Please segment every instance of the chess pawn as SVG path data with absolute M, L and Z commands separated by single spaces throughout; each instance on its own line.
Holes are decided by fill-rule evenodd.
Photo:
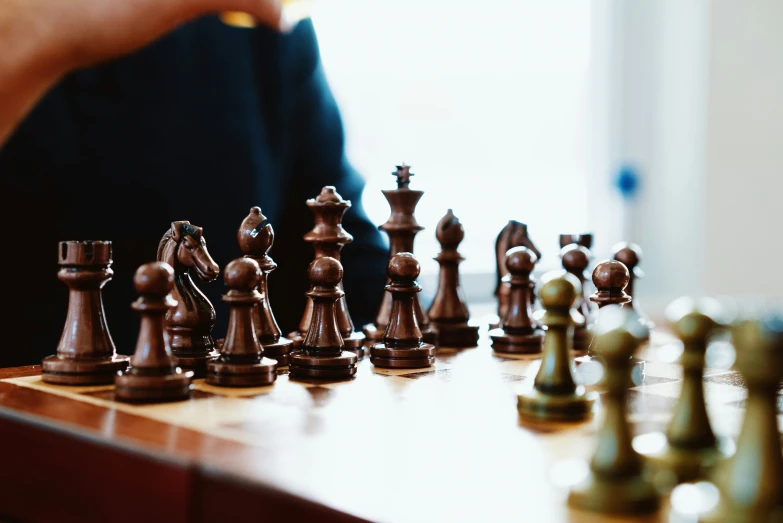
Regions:
M 639 309 L 638 300 L 634 294 L 634 283 L 636 279 L 644 277 L 644 271 L 638 266 L 642 256 L 641 248 L 637 245 L 632 243 L 622 242 L 612 247 L 613 259 L 622 263 L 628 268 L 630 277 L 629 282 L 625 290 L 632 298 L 631 306 L 632 310 L 636 313 L 639 320 L 648 331 L 654 328 L 654 323 Z
M 436 236 L 442 249 L 435 259 L 440 265 L 438 289 L 428 312 L 428 316 L 438 333 L 438 341 L 440 346 L 456 348 L 472 347 L 477 345 L 479 336 L 479 326 L 467 325 L 470 318 L 468 309 L 460 283 L 458 266 L 465 259 L 458 253 L 457 249 L 464 237 L 464 228 L 450 208 L 446 214 L 439 222 L 436 228 Z
M 493 328 L 498 328 L 506 314 L 511 287 L 505 277 L 509 273 L 506 264 L 506 254 L 509 249 L 516 247 L 526 247 L 534 253 L 537 259 L 541 259 L 541 253 L 535 246 L 528 235 L 527 225 L 515 220 L 510 220 L 506 226 L 502 229 L 497 238 L 495 246 L 497 283 L 496 284 L 495 295 L 498 302 L 498 321 L 490 326 Z M 530 297 L 532 301 L 535 295 L 531 292 Z
M 502 321 L 500 328 L 492 329 L 489 333 L 492 343 L 492 347 L 496 352 L 505 353 L 536 353 L 541 352 L 545 333 L 531 320 L 532 310 L 532 304 L 531 295 L 534 284 L 531 275 L 538 258 L 532 250 L 526 247 L 513 247 L 506 252 L 505 263 L 507 274 L 504 279 L 510 289 L 505 316 Z
M 336 303 L 345 294 L 339 287 L 344 272 L 339 261 L 330 257 L 320 257 L 311 262 L 308 271 L 311 287 L 307 295 L 313 302 L 312 319 L 300 348 L 291 354 L 290 375 L 294 378 L 319 379 L 334 381 L 350 379 L 355 375 L 358 358 L 354 352 L 343 350 L 344 342 L 336 321 L 335 314 Z
M 393 190 L 382 190 L 383 194 L 391 207 L 391 214 L 388 220 L 378 228 L 388 234 L 390 241 L 390 258 L 401 252 L 413 253 L 415 235 L 424 229 L 417 221 L 415 217 L 415 208 L 423 195 L 423 191 L 409 189 L 410 177 L 414 175 L 410 170 L 410 166 L 403 164 L 398 166 L 393 174 L 397 180 L 397 188 Z M 384 293 L 374 321 L 364 326 L 363 331 L 369 341 L 381 342 L 390 319 L 392 306 L 392 297 L 390 293 Z M 437 344 L 437 334 L 420 303 L 419 294 L 415 294 L 414 299 L 414 308 L 418 323 L 425 343 Z M 391 281 L 387 277 L 387 285 Z
M 546 328 L 541 364 L 533 384 L 533 388 L 518 396 L 518 411 L 523 418 L 534 418 L 557 421 L 579 421 L 591 417 L 596 393 L 586 393 L 583 387 L 575 382 L 570 356 L 572 348 L 572 338 L 574 325 L 583 322 L 583 318 L 573 306 L 581 291 L 578 279 L 572 275 L 560 270 L 545 274 L 538 292 L 543 309 L 536 312 L 533 317 Z
M 176 307 L 177 303 L 170 295 L 174 287 L 175 273 L 169 264 L 162 262 L 143 264 L 134 274 L 133 284 L 140 297 L 132 304 L 132 308 L 141 314 L 141 325 L 135 351 L 129 368 L 115 377 L 115 395 L 117 400 L 129 402 L 159 402 L 185 400 L 191 395 L 193 371 L 183 371 L 177 366 L 164 331 L 164 318 L 167 312 Z
M 592 256 L 588 248 L 575 243 L 571 243 L 561 249 L 560 254 L 562 265 L 565 270 L 579 279 L 582 289 L 582 294 L 580 298 L 579 312 L 583 315 L 586 320 L 584 325 L 575 327 L 574 336 L 574 350 L 579 351 L 587 350 L 590 344 L 590 336 L 587 325 L 587 321 L 590 317 L 591 313 L 589 305 L 589 301 L 586 294 L 587 268 L 592 258 Z
M 435 345 L 423 343 L 414 308 L 414 297 L 421 289 L 416 280 L 420 273 L 420 265 L 411 253 L 399 253 L 390 259 L 387 268 L 390 284 L 386 286 L 386 291 L 392 295 L 393 300 L 390 320 L 385 331 L 383 343 L 373 344 L 370 350 L 370 360 L 375 366 L 383 368 L 426 368 L 434 365 L 435 357 Z
M 277 361 L 278 367 L 288 366 L 289 360 L 289 354 L 293 346 L 293 341 L 281 336 L 281 331 L 277 323 L 271 307 L 268 288 L 268 275 L 278 266 L 268 254 L 274 242 L 274 229 L 258 207 L 252 207 L 248 215 L 243 221 L 237 232 L 239 246 L 245 256 L 258 263 L 260 270 L 258 286 L 258 291 L 261 296 L 260 301 L 254 305 L 252 310 L 253 324 L 258 340 L 263 347 L 264 355 Z
M 59 267 L 58 278 L 69 287 L 69 302 L 65 325 L 55 355 L 44 358 L 42 362 L 42 378 L 45 382 L 63 385 L 95 385 L 113 383 L 115 373 L 128 367 L 129 357 L 117 355 L 105 318 L 102 300 L 102 288 L 112 277 L 112 244 L 108 241 L 66 241 L 59 243 Z
M 781 450 L 778 416 L 778 390 L 783 379 L 783 316 L 774 316 L 756 320 L 745 320 L 738 322 L 731 328 L 736 354 L 735 366 L 742 375 L 748 390 L 744 417 L 736 444 L 736 455 L 719 466 L 713 478 L 720 492 L 719 504 L 710 512 L 699 517 L 699 522 L 778 523 L 783 521 L 783 457 Z
M 191 224 L 187 221 L 174 221 L 159 243 L 156 260 L 169 264 L 175 270 L 175 285 L 171 296 L 178 305 L 166 314 L 166 328 L 170 338 L 171 350 L 181 368 L 194 371 L 195 378 L 204 377 L 207 362 L 216 357 L 215 344 L 211 332 L 216 320 L 215 309 L 208 299 L 193 282 L 192 275 L 204 282 L 212 282 L 219 276 L 219 268 L 208 252 L 202 228 Z
M 606 369 L 605 380 L 606 392 L 602 397 L 603 417 L 597 437 L 597 445 L 590 463 L 590 472 L 584 480 L 572 488 L 568 497 L 568 504 L 573 508 L 610 514 L 644 514 L 656 511 L 659 506 L 659 495 L 651 482 L 647 480 L 644 459 L 633 449 L 627 409 L 628 390 L 631 384 L 632 356 L 643 341 L 645 329 L 638 323 L 632 312 L 616 305 L 603 308 L 599 313 L 601 321 L 595 325 L 594 331 L 599 340 L 600 355 Z
M 351 206 L 351 202 L 343 199 L 333 186 L 325 186 L 317 197 L 308 199 L 306 203 L 314 215 L 314 228 L 304 235 L 304 241 L 313 244 L 316 259 L 323 257 L 331 257 L 339 261 L 343 246 L 353 241 L 353 237 L 342 227 L 342 217 Z M 365 355 L 364 343 L 366 338 L 363 333 L 355 331 L 353 322 L 348 311 L 347 303 L 343 292 L 335 307 L 336 320 L 344 342 L 345 349 L 354 351 L 360 359 Z M 289 334 L 288 338 L 298 345 L 303 342 L 312 319 L 314 305 L 312 300 L 308 298 L 298 331 Z M 338 287 L 343 291 L 342 280 Z
M 681 359 L 683 370 L 683 379 L 680 397 L 673 410 L 665 438 L 659 433 L 649 433 L 638 436 L 634 441 L 634 447 L 645 456 L 662 472 L 661 477 L 669 476 L 669 471 L 677 482 L 690 481 L 705 477 L 718 462 L 730 454 L 731 445 L 724 441 L 719 442 L 712 430 L 706 408 L 702 379 L 704 374 L 705 356 L 709 338 L 721 327 L 720 306 L 715 300 L 707 299 L 696 301 L 690 298 L 681 298 L 671 303 L 667 310 L 667 315 L 672 322 L 673 333 L 682 341 L 684 349 Z
M 229 322 L 225 339 L 220 348 L 220 356 L 207 364 L 206 383 L 219 386 L 230 386 L 249 387 L 271 385 L 276 379 L 277 360 L 264 357 L 265 351 L 257 337 L 253 320 L 254 309 L 263 298 L 262 294 L 257 290 L 259 284 L 261 271 L 257 263 L 251 258 L 245 257 L 234 260 L 227 265 L 224 272 L 225 283 L 229 290 L 221 300 L 230 307 Z

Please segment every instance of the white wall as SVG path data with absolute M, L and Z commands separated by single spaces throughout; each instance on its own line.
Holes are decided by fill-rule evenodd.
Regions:
M 707 171 L 704 288 L 708 293 L 750 293 L 783 297 L 783 240 L 780 236 L 783 232 L 783 3 L 779 0 L 755 0 L 742 2 L 720 1 L 711 4 L 708 115 L 706 158 Z

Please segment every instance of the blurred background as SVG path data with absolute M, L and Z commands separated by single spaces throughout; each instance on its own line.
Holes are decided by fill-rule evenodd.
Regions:
M 463 282 L 470 301 L 490 301 L 494 287 L 496 236 L 510 218 L 525 222 L 542 256 L 539 271 L 558 267 L 558 234 L 593 232 L 595 262 L 609 257 L 612 244 L 625 239 L 641 245 L 646 278 L 636 284 L 639 302 L 650 315 L 658 316 L 668 302 L 680 295 L 748 294 L 783 297 L 783 245 L 780 234 L 783 182 L 780 172 L 783 126 L 783 3 L 777 0 L 735 1 L 728 0 L 584 1 L 521 1 L 455 2 L 447 0 L 330 0 L 314 3 L 312 15 L 318 33 L 325 69 L 345 121 L 349 160 L 368 180 L 364 196 L 369 215 L 378 225 L 388 218 L 389 208 L 380 191 L 395 187 L 391 173 L 401 161 L 412 165 L 412 187 L 426 191 L 416 215 L 426 229 L 417 236 L 415 251 L 423 263 L 422 285 L 434 289 L 438 265 L 430 259 L 439 251 L 433 227 L 449 207 L 465 224 Z

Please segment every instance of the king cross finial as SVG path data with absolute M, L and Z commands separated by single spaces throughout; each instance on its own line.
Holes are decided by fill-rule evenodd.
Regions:
M 410 172 L 410 166 L 403 162 L 402 164 L 397 166 L 397 170 L 392 174 L 397 177 L 397 181 L 398 189 L 408 188 L 410 181 L 410 177 L 415 174 Z

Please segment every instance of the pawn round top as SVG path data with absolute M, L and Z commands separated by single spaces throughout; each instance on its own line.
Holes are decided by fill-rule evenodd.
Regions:
M 343 275 L 343 267 L 339 261 L 330 257 L 321 257 L 310 263 L 308 270 L 308 276 L 312 285 L 322 287 L 334 287 L 338 285 L 342 279 Z
M 153 262 L 142 265 L 136 270 L 133 280 L 134 286 L 137 292 L 141 295 L 164 296 L 171 292 L 174 286 L 174 270 L 168 263 L 162 262 Z
M 315 202 L 321 204 L 325 204 L 329 203 L 334 204 L 338 204 L 349 203 L 343 199 L 341 195 L 337 192 L 335 186 L 324 186 L 318 196 L 315 198 Z
M 565 246 L 561 249 L 560 254 L 563 266 L 568 272 L 575 273 L 581 273 L 588 267 L 591 257 L 591 252 L 585 247 L 576 243 Z
M 641 249 L 638 245 L 626 242 L 621 242 L 612 247 L 613 259 L 622 263 L 631 271 L 638 265 L 641 259 L 642 255 Z
M 448 248 L 456 248 L 464 238 L 464 229 L 458 218 L 454 215 L 452 209 L 448 209 L 447 213 L 444 216 L 438 223 L 436 229 L 436 238 L 443 247 Z
M 695 299 L 691 297 L 684 296 L 675 300 L 666 307 L 666 319 L 671 322 L 674 334 L 683 341 L 700 341 L 704 342 L 715 329 L 723 326 L 725 322 L 725 314 L 721 305 L 717 300 L 710 298 Z
M 403 252 L 392 256 L 387 265 L 387 274 L 392 281 L 407 282 L 414 282 L 419 275 L 421 267 L 417 259 L 411 253 Z
M 574 304 L 581 293 L 581 284 L 577 278 L 571 274 L 563 271 L 559 271 L 546 275 L 542 278 L 543 282 L 539 289 L 539 297 L 542 307 L 547 310 L 570 309 Z
M 248 215 L 241 224 L 237 232 L 237 238 L 239 246 L 243 253 L 247 255 L 263 256 L 268 253 L 274 242 L 274 231 L 271 225 L 263 214 L 260 207 L 254 206 L 250 210 Z
M 621 262 L 614 260 L 607 260 L 598 264 L 593 271 L 592 276 L 592 280 L 596 288 L 600 290 L 613 290 L 620 291 L 626 288 L 630 280 L 630 276 L 628 268 Z
M 538 258 L 534 252 L 528 248 L 523 246 L 518 246 L 507 250 L 505 254 L 505 262 L 507 270 L 513 275 L 523 275 L 528 274 L 533 271 Z
M 259 274 L 260 270 L 258 263 L 254 260 L 250 258 L 239 258 L 230 262 L 226 267 L 224 271 L 224 278 L 225 284 L 229 289 L 244 290 L 251 290 L 258 286 L 260 278 Z

